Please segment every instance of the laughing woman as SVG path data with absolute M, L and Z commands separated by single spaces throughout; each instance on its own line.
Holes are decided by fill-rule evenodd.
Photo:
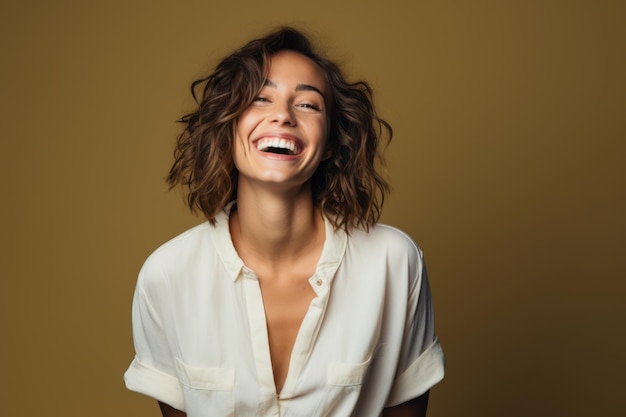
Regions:
M 376 115 L 367 83 L 347 83 L 337 65 L 315 53 L 307 37 L 292 29 L 284 29 L 250 42 L 220 62 L 212 74 L 192 85 L 198 108 L 183 118 L 185 129 L 179 137 L 168 181 L 171 186 L 184 185 L 190 208 L 200 210 L 208 220 L 164 244 L 149 257 L 140 272 L 133 304 L 133 330 L 136 355 L 124 377 L 128 388 L 158 399 L 163 416 L 301 416 L 425 416 L 430 388 L 443 378 L 443 355 L 434 331 L 430 292 L 421 252 L 411 239 L 397 229 L 377 224 L 388 185 L 376 168 L 382 165 L 380 142 L 392 136 L 390 126 Z

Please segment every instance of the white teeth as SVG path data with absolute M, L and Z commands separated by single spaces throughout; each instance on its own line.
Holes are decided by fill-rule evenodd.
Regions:
M 297 145 L 293 142 L 282 138 L 272 137 L 267 138 L 263 138 L 257 142 L 257 149 L 261 151 L 265 151 L 270 148 L 287 149 L 289 153 L 293 155 L 298 153 L 298 149 Z

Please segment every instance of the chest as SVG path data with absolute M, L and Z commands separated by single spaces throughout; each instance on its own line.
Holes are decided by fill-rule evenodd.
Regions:
M 316 295 L 309 284 L 307 275 L 294 275 L 290 279 L 276 280 L 259 277 L 259 284 L 263 304 L 272 370 L 277 393 L 280 393 L 287 377 L 292 353 L 300 328 L 312 301 Z
M 227 371 L 234 376 L 232 390 L 228 392 L 229 401 L 235 401 L 235 408 L 245 415 L 276 415 L 272 410 L 280 409 L 280 415 L 294 415 L 289 410 L 310 410 L 309 415 L 324 415 L 323 410 L 334 410 L 330 415 L 350 415 L 336 412 L 332 407 L 339 406 L 352 409 L 361 396 L 361 381 L 367 369 L 374 375 L 371 364 L 376 363 L 376 368 L 393 373 L 395 366 L 379 362 L 394 350 L 387 339 L 375 362 L 373 356 L 380 341 L 379 328 L 389 328 L 385 312 L 385 299 L 390 293 L 370 280 L 365 280 L 361 270 L 344 274 L 342 270 L 334 276 L 318 274 L 298 285 L 278 285 L 278 281 L 269 281 L 246 270 L 235 282 L 223 280 L 223 287 L 214 285 L 208 291 L 196 289 L 188 295 L 185 307 L 186 316 L 179 321 L 178 332 L 186 325 L 195 324 L 186 331 L 178 333 L 175 340 L 180 343 L 178 357 L 187 365 L 195 369 Z M 214 409 L 214 395 L 227 396 L 225 391 L 214 390 L 201 393 L 212 398 L 202 402 L 204 408 Z M 372 395 L 371 388 L 380 386 L 385 378 L 376 372 L 375 384 L 365 384 L 368 402 Z M 401 325 L 401 317 L 396 316 L 389 321 Z M 201 395 L 200 390 L 189 390 L 189 395 Z M 262 410 L 267 412 L 255 414 L 244 410 Z

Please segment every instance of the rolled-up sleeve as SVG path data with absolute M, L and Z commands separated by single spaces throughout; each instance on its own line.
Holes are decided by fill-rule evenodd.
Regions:
M 139 277 L 133 300 L 132 315 L 133 338 L 136 354 L 130 366 L 124 375 L 125 384 L 128 389 L 150 396 L 173 407 L 184 411 L 184 403 L 183 396 L 179 381 L 176 375 L 174 361 L 161 317 L 154 305 L 158 305 L 158 299 L 156 304 L 149 299 L 150 292 L 145 290 L 146 273 L 145 266 Z
M 433 310 L 430 290 L 426 270 L 421 253 L 418 251 L 417 267 L 416 269 L 417 275 L 413 281 L 410 290 L 405 331 L 402 350 L 398 365 L 396 377 L 386 402 L 386 407 L 394 406 L 418 397 L 423 394 L 444 378 L 445 360 L 439 341 L 435 335 Z

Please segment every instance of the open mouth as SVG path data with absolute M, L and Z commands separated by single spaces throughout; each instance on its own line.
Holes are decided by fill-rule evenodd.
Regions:
M 283 155 L 296 155 L 300 153 L 300 147 L 293 141 L 282 138 L 277 138 L 263 138 L 257 142 L 256 146 L 259 151 Z

